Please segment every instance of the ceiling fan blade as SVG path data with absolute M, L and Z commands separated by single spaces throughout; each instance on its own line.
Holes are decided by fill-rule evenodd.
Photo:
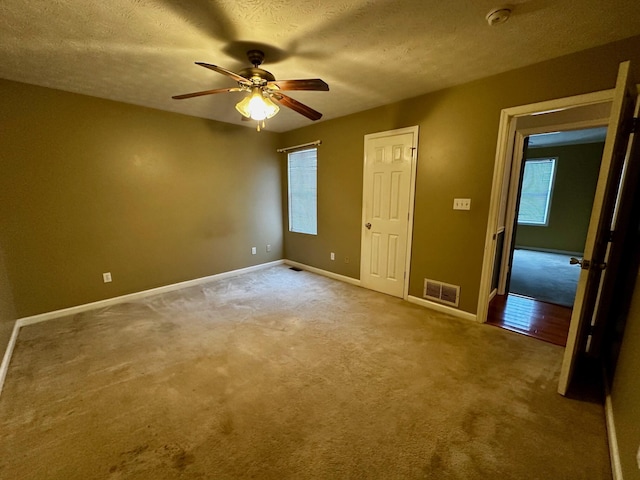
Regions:
M 323 114 L 294 99 L 286 95 L 277 92 L 272 94 L 272 98 L 282 105 L 291 109 L 314 121 L 320 119 Z
M 322 91 L 329 91 L 329 87 L 327 83 L 320 79 L 301 79 L 297 80 L 284 80 L 268 81 L 267 86 L 275 85 L 281 90 L 299 90 Z
M 234 92 L 241 91 L 241 89 L 237 87 L 228 88 L 209 90 L 191 93 L 173 96 L 172 99 L 183 99 L 212 94 L 223 93 Z
M 236 81 L 242 84 L 251 85 L 250 81 L 244 77 L 231 71 L 221 67 L 211 64 L 200 62 L 194 62 L 198 65 L 212 70 L 232 78 Z

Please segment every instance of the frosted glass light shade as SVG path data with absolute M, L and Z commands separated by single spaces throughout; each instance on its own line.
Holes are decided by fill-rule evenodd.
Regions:
M 245 117 L 260 121 L 272 117 L 278 113 L 279 108 L 268 96 L 264 96 L 261 89 L 258 87 L 254 87 L 250 95 L 248 95 L 236 105 L 236 109 Z

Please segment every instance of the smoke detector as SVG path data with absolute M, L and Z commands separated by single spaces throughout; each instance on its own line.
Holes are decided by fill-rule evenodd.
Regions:
M 486 19 L 489 25 L 493 26 L 504 23 L 510 18 L 512 12 L 512 8 L 507 6 L 497 8 L 493 9 L 486 15 Z

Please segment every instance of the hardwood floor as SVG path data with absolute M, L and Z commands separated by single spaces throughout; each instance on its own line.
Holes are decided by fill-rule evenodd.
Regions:
M 488 323 L 495 326 L 540 339 L 561 346 L 565 346 L 571 317 L 571 308 L 543 302 L 519 295 L 510 294 L 505 296 L 496 295 L 489 305 Z

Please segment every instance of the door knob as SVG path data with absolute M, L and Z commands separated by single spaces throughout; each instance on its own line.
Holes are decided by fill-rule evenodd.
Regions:
M 367 223 L 366 222 L 365 227 L 370 230 L 372 226 L 371 223 Z
M 583 265 L 583 261 L 577 258 L 573 257 L 571 257 L 569 263 L 572 265 L 576 265 L 576 264 L 581 266 Z

